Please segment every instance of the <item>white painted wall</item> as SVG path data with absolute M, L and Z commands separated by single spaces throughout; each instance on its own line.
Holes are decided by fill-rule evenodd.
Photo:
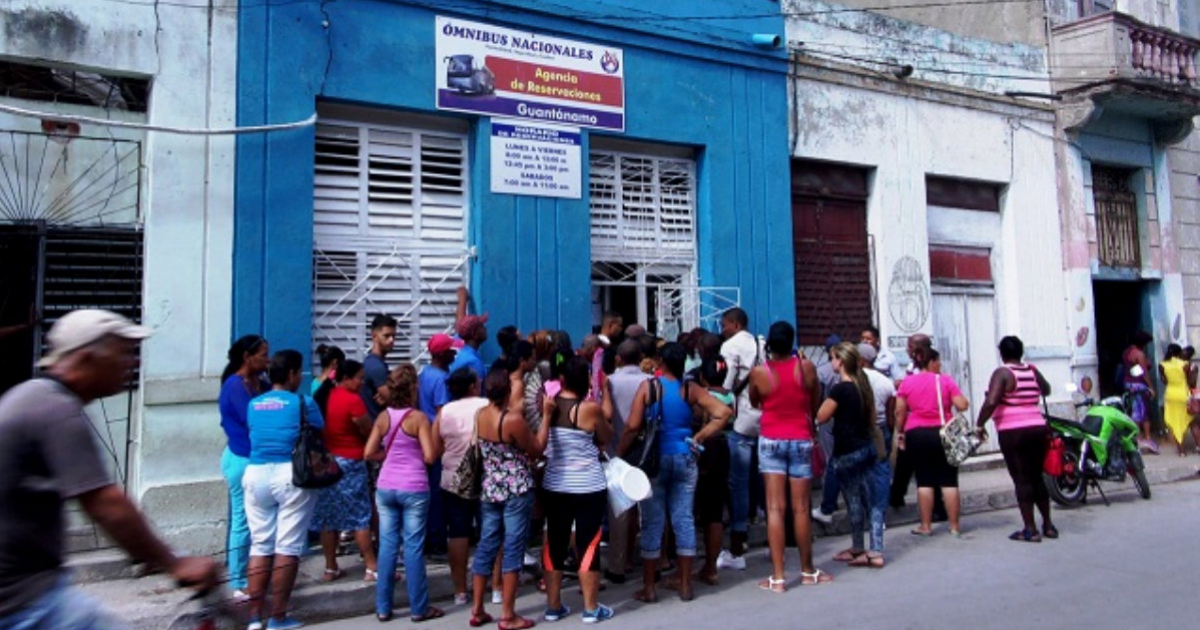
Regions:
M 1001 216 L 984 227 L 997 234 L 993 262 L 996 284 L 998 334 L 1017 334 L 1024 340 L 1031 356 L 1053 382 L 1064 382 L 1069 374 L 1065 284 L 1061 273 L 1063 256 L 1056 200 L 1053 129 L 1049 111 L 1014 107 L 980 99 L 971 107 L 851 86 L 800 79 L 794 111 L 798 142 L 793 156 L 799 158 L 832 161 L 872 168 L 874 175 L 868 207 L 868 228 L 876 244 L 876 267 L 882 335 L 897 341 L 914 332 L 932 333 L 932 314 L 914 330 L 906 330 L 890 315 L 894 300 L 890 288 L 897 263 L 908 257 L 919 262 L 926 299 L 929 305 L 928 243 L 931 230 L 941 241 L 956 230 L 943 225 L 929 226 L 924 184 L 927 174 L 986 181 L 1005 185 Z M 958 241 L 968 245 L 979 235 L 961 233 Z M 901 341 L 893 348 L 903 354 Z
M 225 443 L 215 406 L 219 376 L 231 335 L 231 272 L 233 223 L 234 141 L 231 135 L 211 138 L 154 133 L 145 134 L 143 157 L 145 251 L 144 320 L 159 332 L 143 344 L 143 382 L 133 429 L 136 440 L 130 481 L 149 514 L 170 532 L 189 524 L 201 525 L 208 538 L 189 538 L 192 551 L 215 547 L 223 536 L 214 521 L 224 518 L 225 507 L 200 498 L 193 484 L 202 484 L 207 495 L 223 502 L 218 459 Z M 193 127 L 229 127 L 235 124 L 235 84 L 237 41 L 235 0 L 176 0 L 170 3 L 128 3 L 103 0 L 11 0 L 0 11 L 0 51 L 16 60 L 71 65 L 106 73 L 152 77 L 150 104 L 145 119 L 154 124 Z M 99 125 L 84 125 L 83 134 L 106 136 L 110 131 Z M 55 104 L 23 102 L 24 106 L 54 112 Z M 0 125 L 14 125 L 12 120 L 0 119 Z

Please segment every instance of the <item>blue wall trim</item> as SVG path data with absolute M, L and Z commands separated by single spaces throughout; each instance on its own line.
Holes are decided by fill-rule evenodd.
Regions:
M 588 15 L 637 15 L 639 19 L 607 24 L 549 13 L 560 3 L 524 0 L 488 3 L 460 0 L 454 6 L 457 14 L 572 38 L 615 43 L 625 49 L 627 138 L 692 147 L 698 158 L 698 270 L 702 286 L 741 286 L 742 301 L 756 328 L 763 329 L 773 320 L 794 318 L 786 85 L 787 61 L 780 51 L 761 51 L 742 44 L 754 32 L 784 32 L 777 3 L 767 0 L 734 0 L 718 3 L 665 0 L 648 9 L 628 0 L 588 2 Z M 374 108 L 434 113 L 434 17 L 439 14 L 416 1 L 302 2 L 278 0 L 270 3 L 245 3 L 239 8 L 238 123 L 244 125 L 300 120 L 311 115 L 318 101 L 351 103 Z M 479 309 L 490 312 L 494 328 L 511 322 L 522 329 L 564 328 L 578 339 L 590 326 L 590 239 L 587 201 L 496 195 L 489 192 L 489 119 L 454 115 L 471 121 L 471 210 L 468 237 L 479 253 L 472 267 L 472 291 Z M 262 332 L 276 348 L 294 347 L 307 352 L 311 341 L 311 273 L 314 130 L 238 137 L 234 268 L 234 332 Z M 652 10 L 662 17 L 743 14 L 754 16 L 736 20 L 681 20 L 672 29 L 644 17 Z M 584 133 L 584 156 L 591 141 Z

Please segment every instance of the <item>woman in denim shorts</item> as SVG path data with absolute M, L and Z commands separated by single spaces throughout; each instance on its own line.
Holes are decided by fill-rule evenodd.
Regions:
M 762 410 L 761 431 L 758 447 L 759 467 L 764 479 L 766 491 L 768 538 L 773 571 L 770 577 L 759 584 L 761 588 L 781 594 L 787 589 L 784 571 L 785 519 L 790 493 L 794 532 L 800 550 L 802 584 L 818 584 L 831 581 L 833 577 L 814 566 L 812 556 L 810 502 L 812 469 L 811 462 L 814 430 L 813 423 L 819 388 L 815 367 L 805 358 L 794 353 L 795 330 L 789 323 L 780 321 L 770 327 L 766 347 L 769 356 L 765 364 L 752 370 L 748 389 L 751 403 Z

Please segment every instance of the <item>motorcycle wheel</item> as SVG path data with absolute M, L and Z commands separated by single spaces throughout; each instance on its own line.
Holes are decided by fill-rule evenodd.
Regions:
M 1140 453 L 1135 453 L 1130 455 L 1130 463 L 1129 468 L 1130 472 L 1133 476 L 1133 480 L 1141 498 L 1148 501 L 1151 497 L 1151 489 L 1144 471 L 1144 465 Z
M 1087 484 L 1082 472 L 1082 466 L 1079 460 L 1079 452 L 1073 448 L 1068 448 L 1063 455 L 1064 465 L 1072 465 L 1074 472 L 1053 476 L 1043 473 L 1043 480 L 1050 496 L 1056 503 L 1067 507 L 1081 504 L 1085 500 L 1087 491 Z

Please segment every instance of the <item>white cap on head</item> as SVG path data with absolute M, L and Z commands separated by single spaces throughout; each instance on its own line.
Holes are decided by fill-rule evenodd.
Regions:
M 51 352 L 38 362 L 39 367 L 47 367 L 53 365 L 72 352 L 111 335 L 133 340 L 145 339 L 154 333 L 151 329 L 135 324 L 127 318 L 111 311 L 91 309 L 73 311 L 59 319 L 52 327 L 47 336 Z

